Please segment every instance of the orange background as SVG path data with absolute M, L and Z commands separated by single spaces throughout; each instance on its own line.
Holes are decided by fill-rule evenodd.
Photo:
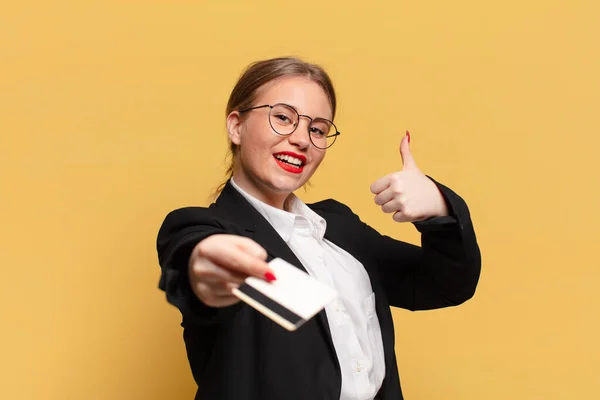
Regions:
M 185 355 L 179 315 L 157 288 L 159 271 L 154 244 L 157 231 L 167 211 L 186 205 L 203 205 L 224 176 L 226 144 L 224 113 L 227 97 L 244 65 L 257 59 L 293 54 L 324 65 L 334 79 L 340 100 L 337 124 L 343 135 L 327 155 L 308 192 L 298 192 L 307 203 L 331 196 L 350 205 L 363 219 L 385 233 L 416 243 L 420 240 L 413 226 L 396 224 L 373 204 L 368 185 L 378 178 L 401 167 L 398 145 L 405 128 L 412 131 L 412 151 L 421 170 L 459 192 L 469 202 L 483 254 L 483 273 L 475 299 L 458 308 L 419 313 L 396 310 L 397 354 L 406 399 L 598 399 L 600 392 L 596 380 L 600 363 L 598 310 L 600 306 L 598 261 L 600 106 L 600 5 L 591 1 L 378 1 L 350 3 L 342 0 L 293 2 L 271 1 L 92 1 L 80 2 L 59 0 L 52 2 L 3 2 L 0 13 L 0 238 L 3 266 L 0 399 L 191 399 L 195 390 Z

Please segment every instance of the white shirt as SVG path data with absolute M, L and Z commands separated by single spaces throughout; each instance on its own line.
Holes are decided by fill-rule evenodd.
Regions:
M 385 366 L 381 330 L 375 310 L 375 296 L 372 289 L 369 277 L 362 264 L 347 252 L 324 238 L 326 227 L 326 221 L 312 210 L 296 196 L 292 193 L 289 202 L 291 212 L 278 209 L 258 200 L 241 189 L 232 179 L 231 183 L 273 227 L 287 244 L 311 276 L 335 289 L 338 294 L 338 298 L 325 307 L 333 342 L 342 372 L 341 400 L 372 400 L 379 390 L 385 374 Z

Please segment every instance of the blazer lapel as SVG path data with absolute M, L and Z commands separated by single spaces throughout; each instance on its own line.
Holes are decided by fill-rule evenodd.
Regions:
M 228 181 L 221 194 L 216 202 L 219 208 L 226 211 L 228 215 L 235 224 L 244 227 L 245 231 L 245 236 L 254 240 L 267 250 L 270 259 L 277 257 L 281 258 L 306 272 L 306 270 L 289 247 L 270 224 Z
M 274 258 L 281 258 L 305 272 L 308 272 L 287 244 L 279 235 L 269 222 L 233 187 L 228 180 L 216 202 L 218 208 L 224 210 L 234 223 L 243 227 L 245 231 L 245 236 L 254 240 L 262 246 L 266 250 L 269 255 L 268 261 Z M 326 337 L 333 355 L 335 357 L 335 351 L 327 318 L 324 309 L 315 317 L 323 330 L 324 336 Z

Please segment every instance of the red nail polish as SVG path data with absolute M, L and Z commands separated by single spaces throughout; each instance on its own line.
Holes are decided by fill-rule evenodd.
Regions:
M 410 137 L 410 133 L 407 129 L 406 134 L 406 135 L 408 139 L 408 143 L 410 143 L 411 138 Z
M 276 279 L 275 275 L 269 271 L 268 270 L 265 274 L 265 279 L 269 282 L 275 281 Z

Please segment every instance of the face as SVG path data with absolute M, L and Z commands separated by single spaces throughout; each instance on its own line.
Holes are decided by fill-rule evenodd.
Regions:
M 230 141 L 239 146 L 235 162 L 234 181 L 247 192 L 263 201 L 276 206 L 292 192 L 304 185 L 311 177 L 325 156 L 326 150 L 318 149 L 311 143 L 308 131 L 310 120 L 300 116 L 299 125 L 291 135 L 285 136 L 278 135 L 272 128 L 269 122 L 269 107 L 248 111 L 241 116 L 236 110 L 228 116 L 227 124 Z M 301 114 L 316 118 L 332 119 L 332 110 L 326 93 L 318 84 L 305 77 L 284 77 L 271 82 L 260 88 L 253 105 L 284 103 L 292 106 Z

